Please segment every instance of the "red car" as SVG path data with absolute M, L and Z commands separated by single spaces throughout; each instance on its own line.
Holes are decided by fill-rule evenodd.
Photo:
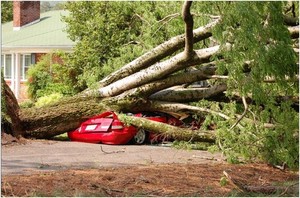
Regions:
M 101 114 L 93 117 L 86 121 L 82 123 L 80 127 L 74 131 L 68 132 L 68 136 L 71 141 L 75 141 L 91 143 L 118 144 L 126 144 L 130 142 L 137 144 L 142 144 L 148 142 L 162 139 L 162 137 L 157 135 L 150 132 L 150 133 L 141 128 L 137 128 L 133 126 L 126 126 L 118 119 L 117 115 L 113 112 L 105 112 Z M 144 117 L 150 120 L 166 123 L 173 125 L 179 126 L 183 124 L 183 122 L 167 114 L 161 113 L 140 113 L 136 114 L 128 114 L 138 117 Z

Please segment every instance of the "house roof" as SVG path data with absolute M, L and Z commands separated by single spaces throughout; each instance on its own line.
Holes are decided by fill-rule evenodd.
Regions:
M 64 30 L 67 24 L 61 21 L 61 16 L 69 15 L 67 11 L 57 10 L 59 11 L 51 11 L 40 14 L 40 21 L 30 25 L 21 28 L 20 30 L 16 31 L 13 30 L 13 21 L 3 24 L 2 25 L 2 52 L 17 53 L 19 52 L 44 53 L 59 49 L 66 51 L 72 51 L 72 47 L 76 44 L 68 38 L 67 34 Z

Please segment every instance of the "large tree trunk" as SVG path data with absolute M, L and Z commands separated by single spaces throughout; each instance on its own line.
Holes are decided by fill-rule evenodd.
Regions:
M 1 87 L 1 93 L 3 102 L 3 104 L 1 100 L 1 106 L 3 105 L 5 106 L 0 108 L 6 112 L 2 112 L 1 115 L 1 119 L 2 121 L 1 126 L 1 130 L 7 133 L 11 133 L 13 136 L 18 138 L 23 135 L 22 125 L 19 116 L 20 107 L 19 106 L 17 100 L 15 96 L 9 87 L 4 80 L 3 75 L 0 76 L 2 76 L 1 81 L 2 86 Z
M 78 96 L 79 97 L 73 97 L 52 105 L 40 108 L 36 108 L 24 109 L 20 111 L 21 123 L 23 127 L 25 137 L 45 138 L 49 138 L 77 128 L 81 122 L 94 115 L 106 110 L 105 105 L 99 99 L 95 98 L 91 98 Z
M 185 23 L 185 34 L 174 37 L 158 46 L 109 75 L 99 82 L 99 87 L 94 90 L 89 89 L 78 95 L 41 108 L 20 109 L 8 88 L 4 87 L 8 112 L 13 123 L 13 129 L 16 136 L 20 134 L 26 137 L 45 138 L 49 138 L 62 133 L 73 130 L 79 126 L 81 122 L 91 117 L 104 111 L 111 110 L 118 112 L 123 111 L 137 112 L 142 111 L 182 112 L 203 113 L 213 114 L 219 116 L 223 119 L 235 119 L 239 116 L 230 117 L 224 114 L 207 109 L 183 104 L 178 102 L 183 102 L 199 100 L 205 98 L 210 98 L 227 90 L 226 82 L 227 76 L 218 76 L 215 74 L 217 67 L 211 61 L 212 56 L 219 55 L 221 46 L 217 45 L 203 49 L 198 49 L 194 50 L 193 45 L 198 42 L 212 37 L 212 29 L 220 22 L 220 18 L 211 22 L 205 26 L 193 30 L 193 18 L 190 12 L 192 2 L 186 1 L 183 6 L 182 13 L 183 19 Z M 176 127 L 139 118 L 125 119 L 121 114 L 120 118 L 129 123 L 157 133 L 163 133 L 174 138 L 183 140 L 212 141 L 215 137 L 214 133 L 210 131 L 193 131 Z M 216 83 L 212 86 L 195 88 L 188 86 L 193 83 L 208 79 L 222 79 L 222 82 Z M 299 31 L 298 26 L 289 29 L 292 37 L 299 37 Z M 245 72 L 249 72 L 249 62 L 244 64 L 248 66 Z M 173 57 L 165 58 L 177 52 Z M 227 50 L 230 50 L 230 45 L 227 45 Z

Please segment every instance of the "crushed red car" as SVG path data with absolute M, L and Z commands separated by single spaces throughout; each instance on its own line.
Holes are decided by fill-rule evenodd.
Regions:
M 68 132 L 68 136 L 71 141 L 75 141 L 91 143 L 116 144 L 115 145 L 131 143 L 138 144 L 142 144 L 156 141 L 160 141 L 165 137 L 146 131 L 141 128 L 137 128 L 133 126 L 127 126 L 119 120 L 116 114 L 111 111 L 109 111 L 93 117 L 86 121 L 81 124 L 81 126 L 74 131 Z M 128 115 L 139 117 L 144 117 L 150 120 L 166 123 L 177 126 L 181 126 L 184 124 L 181 120 L 174 117 L 168 114 L 157 112 L 155 113 L 149 112 L 143 113 L 133 114 L 129 113 Z

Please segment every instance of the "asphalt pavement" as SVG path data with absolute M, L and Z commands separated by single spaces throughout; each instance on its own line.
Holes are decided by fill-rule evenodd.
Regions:
M 2 146 L 2 150 L 1 165 L 2 175 L 13 174 L 29 174 L 33 171 L 50 171 L 63 170 L 72 168 L 76 169 L 108 167 L 141 165 L 175 163 L 212 163 L 221 161 L 221 153 L 212 154 L 206 151 L 177 149 L 167 146 L 145 145 L 109 145 L 84 143 L 65 141 L 50 141 L 34 140 L 22 145 L 21 144 L 6 146 Z

